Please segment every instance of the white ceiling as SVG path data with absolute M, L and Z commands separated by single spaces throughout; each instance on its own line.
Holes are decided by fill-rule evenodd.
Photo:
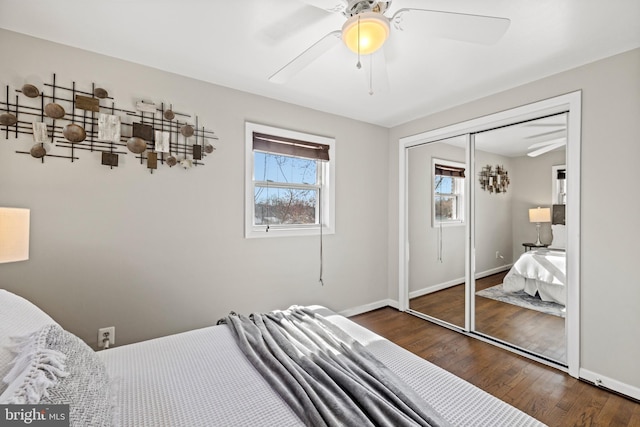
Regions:
M 103 0 L 0 0 L 0 27 L 10 30 L 123 59 L 209 82 L 388 127 L 401 123 L 640 46 L 640 0 L 394 0 L 386 16 L 401 8 L 408 7 L 504 17 L 512 21 L 501 41 L 489 46 L 419 35 L 419 29 L 399 31 L 394 28 L 384 48 L 387 66 L 388 85 L 373 83 L 374 94 L 370 96 L 366 71 L 356 69 L 357 56 L 340 43 L 285 83 L 278 84 L 267 81 L 269 76 L 326 34 L 341 27 L 346 18 L 338 13 L 329 13 L 305 3 L 324 0 Z M 382 71 L 374 64 L 374 77 Z

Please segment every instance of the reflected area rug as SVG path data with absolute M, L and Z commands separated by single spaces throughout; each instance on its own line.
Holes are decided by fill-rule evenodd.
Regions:
M 504 291 L 501 283 L 495 286 L 476 292 L 476 295 L 487 298 L 534 310 L 564 318 L 565 316 L 565 306 L 552 302 L 543 301 L 538 297 L 532 297 L 523 291 L 519 291 L 514 293 Z

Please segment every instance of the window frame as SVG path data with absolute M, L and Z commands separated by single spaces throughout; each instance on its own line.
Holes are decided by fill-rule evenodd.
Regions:
M 436 165 L 450 166 L 452 167 L 463 168 L 466 172 L 467 168 L 465 163 L 442 159 L 433 157 L 431 167 L 431 210 L 432 214 L 431 223 L 433 228 L 441 227 L 462 226 L 466 223 L 465 213 L 466 199 L 465 195 L 466 191 L 466 184 L 465 180 L 469 177 L 459 178 L 454 178 L 462 181 L 459 185 L 455 185 L 457 192 L 453 193 L 436 193 L 435 183 L 436 181 Z M 455 196 L 457 200 L 456 203 L 457 219 L 444 221 L 436 219 L 436 202 L 435 200 L 438 195 L 445 196 Z
M 320 235 L 320 229 L 318 224 L 263 224 L 258 225 L 254 224 L 255 210 L 255 191 L 256 185 L 266 185 L 266 182 L 254 180 L 255 160 L 253 145 L 253 133 L 258 133 L 328 145 L 329 149 L 329 161 L 323 161 L 317 160 L 316 171 L 318 179 L 314 185 L 302 185 L 292 183 L 283 187 L 282 183 L 267 182 L 269 186 L 273 188 L 289 188 L 296 189 L 313 187 L 319 188 L 321 200 L 316 206 L 316 218 L 322 219 L 322 234 L 335 234 L 335 138 L 316 135 L 249 122 L 245 122 L 245 238 L 264 238 L 288 236 L 299 236 Z M 276 155 L 283 155 L 276 153 L 272 153 Z M 322 212 L 318 212 L 321 207 Z

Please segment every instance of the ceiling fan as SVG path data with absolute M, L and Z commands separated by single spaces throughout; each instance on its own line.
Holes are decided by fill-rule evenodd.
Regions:
M 360 57 L 376 55 L 383 58 L 375 61 L 385 66 L 383 47 L 387 39 L 394 32 L 407 30 L 419 38 L 440 37 L 480 44 L 494 44 L 503 36 L 510 24 L 510 20 L 506 18 L 413 8 L 399 8 L 391 17 L 386 16 L 390 9 L 392 1 L 366 0 L 299 0 L 309 5 L 326 10 L 328 12 L 341 14 L 347 19 L 341 30 L 335 30 L 325 35 L 269 77 L 269 81 L 276 83 L 284 83 L 332 48 L 342 40 L 349 49 L 358 55 L 357 68 L 361 68 Z

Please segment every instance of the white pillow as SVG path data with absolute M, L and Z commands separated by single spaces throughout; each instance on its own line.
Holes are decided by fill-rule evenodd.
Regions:
M 13 360 L 16 354 L 12 351 L 14 344 L 11 337 L 27 335 L 36 331 L 48 324 L 58 324 L 52 318 L 32 303 L 21 297 L 3 289 L 0 289 L 0 395 L 6 389 L 7 385 L 2 379 L 4 378 L 11 368 L 10 364 Z
M 558 224 L 551 224 L 552 234 L 552 242 L 549 248 L 552 249 L 566 249 L 566 225 Z

